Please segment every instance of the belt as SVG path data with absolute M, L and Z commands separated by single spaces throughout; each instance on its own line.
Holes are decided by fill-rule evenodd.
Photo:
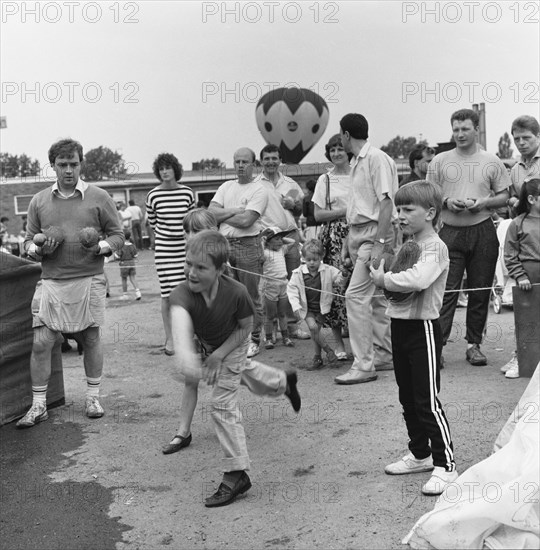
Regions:
M 255 239 L 259 239 L 259 236 L 257 235 L 253 235 L 255 236 L 237 237 L 227 237 L 227 239 L 229 243 L 240 242 L 245 241 L 251 239 L 251 240 Z

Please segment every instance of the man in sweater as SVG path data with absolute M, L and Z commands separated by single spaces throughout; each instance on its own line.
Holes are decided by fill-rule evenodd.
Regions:
M 29 204 L 27 229 L 24 247 L 28 256 L 42 262 L 42 278 L 37 285 L 32 304 L 34 335 L 30 366 L 33 399 L 31 408 L 17 424 L 18 428 L 27 428 L 47 419 L 46 393 L 51 371 L 51 356 L 54 346 L 63 340 L 61 332 L 80 333 L 84 341 L 84 364 L 87 380 L 87 390 L 84 411 L 89 418 L 103 417 L 104 411 L 99 401 L 99 390 L 103 366 L 103 353 L 99 330 L 104 324 L 106 284 L 103 270 L 104 256 L 122 248 L 124 237 L 114 203 L 108 193 L 79 179 L 83 154 L 82 146 L 74 140 L 64 139 L 52 145 L 48 153 L 50 163 L 57 176 L 56 183 L 36 194 Z

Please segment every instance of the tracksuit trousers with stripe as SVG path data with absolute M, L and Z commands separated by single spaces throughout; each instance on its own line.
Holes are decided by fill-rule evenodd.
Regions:
M 455 464 L 449 426 L 441 404 L 437 396 L 440 389 L 440 359 L 442 347 L 442 335 L 439 320 L 406 320 L 392 318 L 391 323 L 391 330 L 394 370 L 399 390 L 399 397 L 409 437 L 409 449 L 417 459 L 423 459 L 432 455 L 434 466 L 444 467 L 446 471 L 455 471 Z

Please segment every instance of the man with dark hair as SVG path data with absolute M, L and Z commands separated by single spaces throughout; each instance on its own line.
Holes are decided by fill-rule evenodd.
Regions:
M 259 236 L 262 228 L 260 219 L 267 206 L 269 192 L 263 184 L 253 178 L 253 172 L 256 155 L 250 148 L 239 148 L 234 155 L 234 163 L 237 179 L 224 182 L 218 189 L 209 206 L 209 211 L 214 214 L 219 225 L 219 231 L 227 238 L 230 248 L 230 263 L 233 269 L 234 278 L 246 286 L 255 307 L 255 311 L 251 341 L 248 350 L 248 357 L 253 357 L 259 353 L 260 336 L 263 320 L 262 302 L 259 291 L 259 283 L 262 270 L 264 255 Z
M 509 176 L 504 164 L 498 157 L 483 150 L 477 143 L 479 120 L 478 113 L 469 109 L 462 109 L 452 114 L 451 122 L 456 148 L 436 155 L 429 165 L 427 180 L 440 186 L 443 194 L 442 228 L 439 235 L 448 247 L 450 258 L 450 266 L 443 303 L 440 314 L 440 322 L 443 335 L 443 346 L 447 341 L 451 331 L 453 318 L 464 273 L 466 269 L 468 286 L 473 289 L 486 289 L 469 291 L 466 320 L 467 360 L 473 366 L 487 365 L 487 359 L 480 349 L 483 333 L 487 318 L 491 287 L 493 283 L 499 248 L 499 243 L 491 216 L 491 211 L 505 204 L 508 198 Z
M 410 174 L 405 177 L 399 184 L 400 187 L 412 181 L 425 180 L 429 164 L 435 155 L 435 150 L 432 148 L 424 144 L 417 144 L 409 154 L 409 163 L 411 170 Z
M 510 195 L 508 202 L 509 207 L 515 207 L 519 199 L 519 195 L 523 182 L 527 180 L 540 178 L 540 125 L 537 119 L 528 115 L 524 115 L 515 119 L 512 124 L 511 131 L 515 144 L 521 156 L 518 162 L 512 167 L 510 175 L 511 180 Z
M 390 336 L 390 323 L 386 313 L 387 302 L 381 290 L 376 288 L 370 275 L 369 266 L 381 257 L 385 245 L 391 245 L 393 237 L 392 221 L 396 214 L 392 199 L 398 188 L 397 168 L 394 162 L 387 154 L 368 143 L 368 123 L 365 117 L 359 114 L 348 114 L 340 120 L 341 141 L 346 152 L 354 154 L 351 172 L 351 188 L 346 218 L 350 229 L 343 250 L 344 260 L 348 255 L 355 266 L 345 295 L 351 347 L 354 359 L 351 369 L 346 373 L 335 378 L 336 384 L 353 384 L 369 382 L 377 379 L 376 370 L 393 369 Z
M 33 399 L 31 408 L 17 424 L 18 428 L 27 428 L 47 419 L 46 392 L 51 373 L 51 356 L 54 346 L 63 341 L 62 332 L 82 334 L 84 349 L 84 364 L 87 380 L 85 414 L 90 418 L 99 418 L 105 413 L 99 401 L 99 390 L 103 367 L 103 354 L 100 331 L 104 323 L 106 285 L 103 268 L 105 256 L 121 248 L 124 242 L 124 237 L 113 201 L 107 192 L 79 179 L 83 157 L 82 145 L 72 140 L 63 140 L 54 144 L 49 151 L 49 159 L 57 177 L 56 184 L 36 194 L 29 203 L 27 229 L 24 247 L 28 256 L 42 262 L 42 277 L 36 288 L 32 305 L 34 335 L 30 366 Z
M 280 151 L 277 146 L 269 144 L 260 151 L 260 159 L 263 170 L 256 180 L 261 182 L 268 188 L 269 192 L 273 192 L 277 197 L 281 206 L 285 210 L 286 227 L 281 227 L 277 219 L 270 219 L 276 217 L 270 204 L 263 216 L 263 222 L 269 218 L 270 226 L 276 226 L 288 232 L 285 237 L 294 239 L 297 243 L 301 240 L 295 218 L 301 214 L 304 194 L 301 187 L 291 178 L 283 174 L 279 169 L 282 160 Z M 292 271 L 300 265 L 300 253 L 298 247 L 290 247 L 285 256 L 288 278 L 290 278 Z

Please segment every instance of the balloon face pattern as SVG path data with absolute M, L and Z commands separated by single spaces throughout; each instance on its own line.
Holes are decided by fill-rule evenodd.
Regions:
M 329 118 L 329 113 L 327 105 L 323 98 L 309 89 L 299 88 L 280 88 L 271 91 L 261 97 L 256 108 L 256 119 L 258 128 L 267 143 L 275 145 L 280 148 L 283 163 L 299 163 L 319 140 L 326 129 Z

